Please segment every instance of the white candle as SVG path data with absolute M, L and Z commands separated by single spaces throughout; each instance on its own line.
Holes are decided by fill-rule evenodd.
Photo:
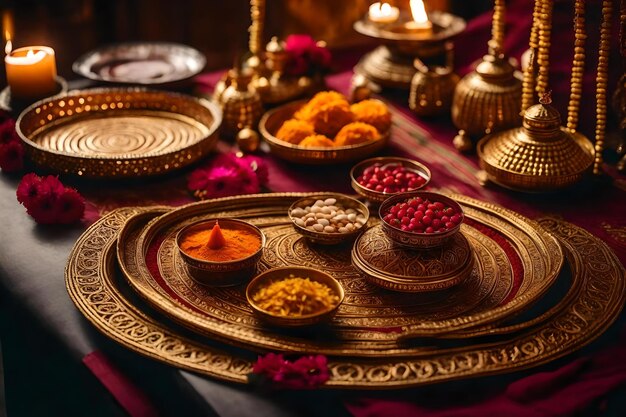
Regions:
M 393 23 L 398 19 L 399 15 L 399 10 L 397 7 L 393 7 L 388 3 L 383 3 L 377 2 L 372 4 L 369 8 L 369 12 L 368 16 L 371 21 L 377 23 Z
M 10 86 L 12 96 L 24 99 L 34 99 L 46 97 L 54 93 L 57 89 L 56 80 L 57 73 L 56 69 L 55 54 L 54 49 L 44 46 L 32 46 L 17 49 L 13 51 L 8 50 L 5 59 L 6 72 L 8 85 Z
M 432 25 L 428 18 L 423 1 L 424 0 L 410 0 L 410 5 L 413 21 L 410 21 L 405 24 L 406 28 L 416 31 L 426 31 L 430 32 L 432 29 Z

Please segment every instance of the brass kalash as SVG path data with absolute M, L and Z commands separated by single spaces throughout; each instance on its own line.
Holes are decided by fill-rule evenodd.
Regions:
M 602 155 L 606 125 L 606 95 L 612 4 L 610 0 L 603 1 L 600 32 L 599 57 L 596 76 L 596 125 L 595 146 L 584 136 L 577 131 L 585 55 L 585 0 L 576 0 L 574 7 L 575 13 L 574 29 L 575 37 L 571 82 L 571 92 L 568 106 L 567 125 L 562 127 L 559 113 L 552 107 L 548 85 L 550 37 L 552 25 L 551 19 L 553 4 L 551 0 L 535 0 L 533 25 L 530 37 L 531 60 L 524 74 L 522 93 L 523 126 L 484 137 L 477 145 L 481 168 L 486 172 L 486 179 L 508 188 L 530 192 L 552 191 L 567 187 L 579 181 L 592 165 L 594 174 L 602 174 Z M 539 105 L 532 105 L 536 92 L 541 97 Z
M 395 22 L 383 24 L 373 22 L 367 16 L 354 23 L 354 29 L 358 32 L 383 44 L 364 56 L 354 68 L 355 73 L 363 75 L 370 81 L 383 87 L 409 89 L 412 80 L 417 71 L 414 65 L 415 58 L 419 58 L 426 66 L 444 66 L 449 55 L 449 51 L 452 47 L 451 38 L 463 31 L 466 25 L 465 21 L 461 18 L 446 12 L 432 11 L 428 15 L 419 13 L 424 10 L 421 0 L 411 0 L 413 18 L 404 12 L 400 13 L 400 18 Z

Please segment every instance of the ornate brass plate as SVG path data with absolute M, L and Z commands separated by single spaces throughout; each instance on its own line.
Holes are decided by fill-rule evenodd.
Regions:
M 216 132 L 221 123 L 221 110 L 211 102 L 173 93 L 132 89 L 93 89 L 73 92 L 40 101 L 27 108 L 17 120 L 17 130 L 33 160 L 37 163 L 59 172 L 71 173 L 87 177 L 133 177 L 163 173 L 186 166 L 207 154 L 215 145 L 217 138 Z
M 563 259 L 558 243 L 542 229 L 515 213 L 496 207 L 477 208 L 477 201 L 462 199 L 469 225 L 464 226 L 464 232 L 474 249 L 476 260 L 469 278 L 455 288 L 434 293 L 414 294 L 401 294 L 383 290 L 369 283 L 365 276 L 350 264 L 350 245 L 343 248 L 327 248 L 310 244 L 294 231 L 286 214 L 288 206 L 296 199 L 294 194 L 241 197 L 228 203 L 217 201 L 196 203 L 171 212 L 152 222 L 144 231 L 138 242 L 126 242 L 122 237 L 119 244 L 119 262 L 132 287 L 152 305 L 172 318 L 197 331 L 254 350 L 317 351 L 332 355 L 370 356 L 415 354 L 422 351 L 423 347 L 408 347 L 398 342 L 400 335 L 433 336 L 498 322 L 524 309 L 542 295 L 555 280 L 561 267 Z M 244 286 L 219 289 L 200 286 L 188 276 L 175 244 L 175 237 L 180 228 L 208 216 L 226 216 L 246 219 L 261 228 L 267 237 L 267 246 L 258 268 L 259 272 L 278 266 L 299 265 L 323 269 L 339 280 L 346 291 L 346 298 L 329 327 L 317 332 L 313 341 L 309 334 L 279 333 L 265 326 L 254 315 L 245 298 Z
M 540 223 L 556 236 L 562 245 L 575 282 L 575 292 L 550 320 L 520 335 L 488 345 L 471 345 L 454 349 L 441 349 L 420 355 L 397 358 L 390 358 L 383 354 L 380 358 L 346 359 L 330 357 L 331 380 L 324 387 L 331 388 L 366 389 L 393 389 L 472 377 L 517 371 L 549 362 L 574 351 L 594 340 L 615 320 L 623 306 L 626 286 L 626 272 L 614 255 L 605 244 L 582 229 L 565 222 L 549 219 Z M 128 239 L 135 239 L 149 217 L 161 213 L 137 208 L 123 208 L 108 214 L 87 230 L 77 242 L 69 258 L 65 273 L 68 293 L 80 311 L 103 333 L 130 349 L 168 364 L 224 380 L 245 383 L 255 357 L 241 352 L 229 353 L 225 348 L 217 348 L 181 337 L 176 329 L 171 330 L 145 314 L 122 295 L 114 261 L 115 241 L 126 222 L 134 215 L 139 213 L 145 217 L 134 218 L 127 229 Z

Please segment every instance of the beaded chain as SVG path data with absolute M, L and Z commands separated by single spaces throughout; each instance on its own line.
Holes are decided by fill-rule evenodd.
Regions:
M 549 73 L 549 63 L 550 41 L 552 21 L 553 0 L 542 0 L 540 19 L 541 17 L 538 34 L 538 48 L 537 57 L 538 71 L 535 90 L 541 96 L 547 90 Z
M 603 0 L 602 9 L 602 19 L 600 33 L 599 55 L 596 78 L 596 109 L 595 150 L 595 159 L 593 169 L 593 174 L 600 174 L 602 170 L 602 165 L 603 161 L 602 154 L 604 147 L 604 143 L 606 127 L 607 107 L 607 95 L 608 67 L 610 47 L 611 24 L 612 10 L 612 0 Z
M 262 50 L 262 45 L 263 27 L 265 16 L 265 0 L 250 0 L 251 14 L 251 25 L 249 29 L 250 34 L 249 41 L 249 50 L 254 55 L 259 55 Z
M 535 59 L 538 46 L 538 32 L 541 8 L 542 0 L 535 0 L 533 15 L 533 20 L 529 42 L 529 48 L 531 52 L 529 62 L 524 71 L 522 86 L 522 99 L 521 114 L 534 103 L 534 97 L 535 67 Z
M 502 52 L 504 44 L 505 28 L 505 0 L 495 0 L 494 5 L 494 9 L 492 27 L 492 37 L 488 44 L 490 49 L 491 53 L 496 56 Z
M 567 128 L 572 132 L 576 131 L 578 125 L 580 104 L 584 71 L 585 55 L 585 51 L 584 47 L 587 36 L 585 28 L 585 0 L 576 0 L 574 7 L 575 14 L 574 21 L 574 34 L 575 38 L 574 45 L 574 55 L 572 67 L 571 82 L 571 91 L 568 105 Z

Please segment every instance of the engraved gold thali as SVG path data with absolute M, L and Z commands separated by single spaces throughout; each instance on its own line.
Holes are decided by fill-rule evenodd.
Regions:
M 472 274 L 458 286 L 448 290 L 424 294 L 401 294 L 383 290 L 371 284 L 350 262 L 350 247 L 328 248 L 312 245 L 294 231 L 286 214 L 288 206 L 296 200 L 297 194 L 282 194 L 240 198 L 227 204 L 217 201 L 195 203 L 170 212 L 151 222 L 136 241 L 129 239 L 123 233 L 118 246 L 118 261 L 131 286 L 153 306 L 191 329 L 226 342 L 257 351 L 274 350 L 294 352 L 313 351 L 333 355 L 367 356 L 416 354 L 424 348 L 406 346 L 398 341 L 405 332 L 414 336 L 434 336 L 496 323 L 524 310 L 544 293 L 556 279 L 564 259 L 557 241 L 540 227 L 513 212 L 460 197 L 468 221 L 462 230 L 476 254 Z M 208 216 L 236 217 L 249 221 L 262 229 L 267 238 L 267 245 L 258 272 L 281 266 L 300 265 L 323 269 L 340 281 L 346 292 L 346 298 L 329 327 L 315 331 L 315 337 L 294 332 L 278 332 L 259 321 L 245 299 L 245 286 L 226 288 L 208 288 L 194 282 L 187 274 L 175 244 L 175 237 L 180 228 Z
M 184 167 L 205 156 L 214 146 L 217 140 L 217 130 L 221 124 L 222 116 L 220 108 L 209 101 L 175 93 L 128 88 L 124 89 L 97 89 L 74 91 L 40 101 L 27 108 L 16 121 L 16 128 L 33 162 L 58 172 L 74 174 L 87 177 L 124 178 L 160 174 Z
M 626 272 L 609 248 L 601 241 L 582 229 L 562 221 L 547 219 L 540 223 L 555 235 L 563 247 L 572 276 L 574 292 L 567 302 L 558 304 L 550 319 L 523 333 L 486 345 L 470 345 L 453 349 L 438 349 L 407 357 L 389 358 L 384 355 L 367 359 L 329 358 L 330 380 L 322 387 L 357 389 L 393 389 L 520 370 L 546 363 L 579 349 L 599 336 L 615 319 L 623 307 L 626 284 Z M 232 351 L 209 340 L 185 338 L 176 327 L 163 325 L 158 317 L 149 316 L 125 295 L 123 280 L 115 267 L 115 242 L 123 226 L 131 219 L 134 224 L 129 231 L 136 237 L 147 220 L 162 213 L 164 209 L 124 208 L 108 214 L 93 225 L 80 237 L 71 253 L 66 269 L 66 284 L 70 296 L 78 308 L 92 324 L 105 334 L 131 350 L 168 364 L 224 380 L 245 383 L 256 356 L 240 350 Z

